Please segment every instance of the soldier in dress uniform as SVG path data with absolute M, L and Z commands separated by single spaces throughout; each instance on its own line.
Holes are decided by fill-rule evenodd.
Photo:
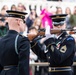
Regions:
M 25 30 L 25 25 L 24 21 L 25 15 L 28 13 L 24 12 L 21 12 L 17 11 L 7 10 L 8 16 L 8 20 L 9 30 L 7 34 L 3 37 L 0 39 L 0 64 L 3 68 L 0 74 L 1 75 L 29 75 L 29 57 L 30 43 L 27 37 L 24 36 L 20 34 L 20 32 L 24 32 Z
M 39 58 L 43 59 L 49 62 L 50 64 L 48 68 L 48 74 L 51 75 L 73 75 L 73 71 L 72 69 L 74 54 L 75 53 L 74 49 L 75 45 L 75 41 L 73 37 L 70 35 L 68 35 L 66 31 L 63 31 L 59 33 L 54 35 L 55 34 L 50 34 L 45 37 L 39 41 L 36 40 L 38 39 L 34 39 L 31 43 L 31 47 L 33 51 L 33 52 L 37 54 Z M 49 16 L 52 18 L 53 22 L 53 29 L 61 29 L 59 30 L 64 29 L 66 28 L 65 20 L 64 22 L 66 15 L 67 14 L 57 14 L 59 15 L 55 15 Z M 43 43 L 44 45 L 44 51 L 41 47 L 40 49 L 40 44 Z

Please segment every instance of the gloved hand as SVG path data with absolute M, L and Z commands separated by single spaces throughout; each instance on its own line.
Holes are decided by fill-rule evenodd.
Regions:
M 49 25 L 48 25 L 46 21 L 45 32 L 46 39 L 53 38 L 54 36 L 54 34 L 51 34 L 51 30 Z
M 55 44 L 55 35 L 53 34 L 51 34 L 51 30 L 49 24 L 46 28 L 45 35 L 46 36 L 45 39 L 44 44 L 47 46 L 53 44 Z
M 40 40 L 41 43 L 44 43 L 47 39 L 51 38 L 55 38 L 55 35 L 53 34 L 51 34 L 51 30 L 49 25 L 46 25 L 45 28 L 45 37 Z
M 55 39 L 54 38 L 50 38 L 45 41 L 44 42 L 44 43 L 46 46 L 55 45 Z

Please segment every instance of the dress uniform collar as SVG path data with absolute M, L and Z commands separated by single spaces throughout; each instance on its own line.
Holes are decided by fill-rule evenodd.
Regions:
M 17 34 L 18 34 L 18 32 L 14 30 L 9 30 L 8 33 Z
M 56 36 L 57 40 L 63 33 L 61 33 L 61 34 L 57 36 L 56 34 Z
M 57 39 L 62 39 L 62 37 L 66 37 L 64 36 L 68 34 L 65 32 L 61 33 L 58 37 L 57 35 Z

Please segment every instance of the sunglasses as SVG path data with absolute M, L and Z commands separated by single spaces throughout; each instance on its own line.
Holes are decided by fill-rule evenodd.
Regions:
M 64 24 L 63 20 L 62 22 L 53 22 L 53 25 L 56 26 L 63 26 Z
M 65 24 L 54 24 L 54 26 L 63 26 Z

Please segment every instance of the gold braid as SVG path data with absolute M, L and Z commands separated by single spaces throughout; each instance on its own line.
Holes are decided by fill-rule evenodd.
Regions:
M 45 47 L 47 48 L 51 45 L 53 44 L 49 44 L 49 45 Z
M 31 47 L 32 49 L 37 43 L 37 42 Z

